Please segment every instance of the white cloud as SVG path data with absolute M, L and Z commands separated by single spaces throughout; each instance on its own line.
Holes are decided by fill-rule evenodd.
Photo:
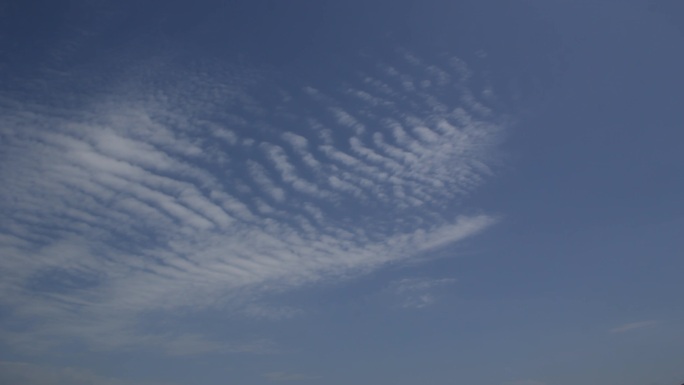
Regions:
M 262 296 L 274 291 L 365 273 L 389 264 L 408 260 L 479 233 L 495 223 L 493 215 L 466 215 L 444 210 L 477 187 L 490 175 L 489 159 L 501 127 L 498 121 L 477 112 L 476 101 L 453 103 L 466 85 L 460 72 L 425 65 L 415 56 L 403 53 L 410 76 L 395 68 L 399 81 L 432 81 L 428 88 L 402 93 L 382 71 L 351 83 L 351 91 L 287 90 L 293 98 L 309 94 L 316 106 L 288 111 L 287 119 L 258 104 L 239 79 L 207 79 L 202 75 L 190 76 L 171 86 L 155 80 L 120 88 L 125 91 L 94 99 L 86 95 L 69 95 L 69 100 L 83 100 L 79 108 L 60 103 L 61 95 L 47 95 L 43 102 L 26 101 L 19 95 L 6 95 L 0 107 L 0 132 L 2 147 L 0 202 L 0 303 L 11 312 L 12 322 L 25 322 L 25 332 L 0 333 L 0 338 L 17 346 L 47 347 L 68 340 L 82 340 L 95 349 L 118 349 L 144 345 L 171 354 L 199 354 L 208 352 L 269 351 L 268 343 L 226 343 L 192 330 L 165 334 L 150 330 L 144 318 L 151 313 L 172 314 L 176 311 L 231 311 L 255 318 L 286 319 L 299 313 L 293 308 L 256 306 Z M 434 303 L 439 283 L 402 283 L 395 288 L 416 308 Z M 237 102 L 244 117 L 228 113 Z M 360 108 L 353 110 L 345 105 L 351 97 Z
M 260 304 L 249 304 L 242 312 L 247 315 L 256 319 L 277 320 L 290 319 L 302 315 L 303 310 L 297 308 L 286 306 L 272 306 Z
M 354 117 L 351 114 L 339 107 L 330 107 L 330 112 L 334 115 L 339 125 L 350 128 L 354 133 L 356 135 L 362 135 L 365 131 L 365 127 Z
M 273 354 L 279 352 L 279 350 L 274 342 L 266 339 L 260 339 L 252 341 L 232 343 L 220 342 L 213 340 L 208 340 L 207 338 L 197 334 L 187 334 L 183 335 L 165 335 L 157 336 L 150 342 L 155 343 L 169 355 L 178 356 L 184 356 L 211 353 L 237 353 L 260 354 Z
M 430 278 L 423 277 L 419 278 L 406 278 L 395 281 L 388 286 L 388 290 L 396 296 L 399 300 L 399 306 L 406 309 L 418 309 L 430 306 L 437 302 L 437 296 L 436 292 L 441 288 L 452 285 L 456 283 L 456 279 L 450 278 Z

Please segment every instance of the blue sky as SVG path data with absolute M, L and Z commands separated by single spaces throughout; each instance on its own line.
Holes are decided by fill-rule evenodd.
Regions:
M 678 384 L 684 381 L 683 239 L 684 207 L 682 90 L 684 86 L 684 7 L 677 1 L 259 1 L 229 2 L 35 1 L 4 4 L 0 12 L 0 339 L 0 383 L 37 385 L 330 384 L 394 384 L 450 383 L 476 385 Z

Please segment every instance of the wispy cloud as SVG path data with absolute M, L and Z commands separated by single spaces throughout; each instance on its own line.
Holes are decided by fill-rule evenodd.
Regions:
M 388 290 L 396 296 L 399 300 L 399 306 L 406 309 L 418 309 L 430 306 L 436 303 L 437 299 L 437 291 L 441 288 L 452 285 L 457 281 L 452 278 L 429 278 L 423 277 L 421 278 L 406 278 L 395 281 L 389 285 Z
M 628 323 L 618 326 L 609 330 L 610 333 L 622 333 L 631 331 L 644 328 L 655 326 L 661 323 L 660 321 L 654 320 L 647 320 L 643 321 Z
M 519 380 L 517 381 L 505 382 L 504 385 L 547 385 L 547 383 L 541 381 L 533 380 Z
M 1 186 L 0 191 L 0 302 L 13 314 L 9 323 L 26 325 L 19 329 L 6 328 L 0 337 L 17 345 L 45 346 L 65 340 L 83 340 L 96 348 L 119 348 L 136 345 L 154 346 L 172 355 L 222 351 L 269 351 L 268 344 L 227 344 L 191 331 L 156 335 L 145 322 L 145 315 L 185 311 L 228 311 L 263 318 L 289 318 L 297 312 L 286 307 L 268 309 L 243 305 L 270 292 L 371 271 L 391 263 L 399 263 L 474 235 L 495 224 L 496 218 L 487 214 L 463 215 L 456 210 L 458 201 L 479 186 L 491 173 L 491 158 L 503 123 L 476 101 L 462 98 L 469 86 L 461 62 L 455 59 L 430 65 L 408 53 L 399 55 L 393 68 L 370 69 L 361 79 L 350 78 L 343 90 L 308 87 L 288 89 L 286 94 L 304 101 L 301 105 L 274 106 L 249 93 L 255 72 L 235 69 L 230 77 L 219 74 L 209 79 L 206 72 L 184 76 L 160 71 L 112 91 L 45 95 L 38 101 L 13 92 L 0 95 Z M 405 282 L 396 288 L 415 299 L 414 307 L 428 306 L 435 283 Z
M 241 312 L 244 314 L 257 319 L 274 320 L 290 319 L 301 315 L 305 312 L 301 309 L 287 306 L 278 306 L 258 304 L 250 304 Z
M 317 380 L 321 379 L 321 376 L 300 373 L 282 372 L 270 372 L 263 375 L 266 379 L 271 381 L 278 382 L 302 382 L 312 380 Z

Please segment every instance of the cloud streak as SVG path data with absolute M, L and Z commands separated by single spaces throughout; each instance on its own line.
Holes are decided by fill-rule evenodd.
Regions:
M 629 323 L 618 326 L 609 330 L 610 333 L 623 333 L 654 326 L 659 324 L 660 322 L 656 320 L 648 320 L 644 321 Z

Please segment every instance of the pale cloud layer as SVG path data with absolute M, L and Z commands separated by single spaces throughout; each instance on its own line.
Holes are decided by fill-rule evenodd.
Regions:
M 78 368 L 66 367 L 53 367 L 21 362 L 0 362 L 0 383 L 5 384 L 48 385 L 178 385 L 170 382 L 161 382 L 131 381 L 98 375 L 88 370 Z
M 414 55 L 400 51 L 393 66 L 381 65 L 353 78 L 346 87 L 290 87 L 282 101 L 261 101 L 253 89 L 261 81 L 275 81 L 264 74 L 240 70 L 212 77 L 204 72 L 166 80 L 164 72 L 142 76 L 106 94 L 52 95 L 36 100 L 12 94 L 0 95 L 2 157 L 0 167 L 1 250 L 0 302 L 9 310 L 14 322 L 26 322 L 27 328 L 3 332 L 2 339 L 13 345 L 44 349 L 68 340 L 81 340 L 97 349 L 115 349 L 144 345 L 175 355 L 215 352 L 268 352 L 276 350 L 268 340 L 220 342 L 192 331 L 167 333 L 145 329 L 144 316 L 178 311 L 227 311 L 263 319 L 292 318 L 301 312 L 296 308 L 259 306 L 252 300 L 270 292 L 366 273 L 392 263 L 399 263 L 475 235 L 497 222 L 493 215 L 457 213 L 458 202 L 492 175 L 493 154 L 504 121 L 475 97 L 469 85 L 468 67 L 456 57 L 428 65 Z M 416 303 L 408 307 L 423 307 L 434 301 L 424 281 L 398 285 Z
M 519 380 L 517 381 L 506 382 L 502 385 L 549 385 L 546 383 L 541 381 L 533 380 Z

